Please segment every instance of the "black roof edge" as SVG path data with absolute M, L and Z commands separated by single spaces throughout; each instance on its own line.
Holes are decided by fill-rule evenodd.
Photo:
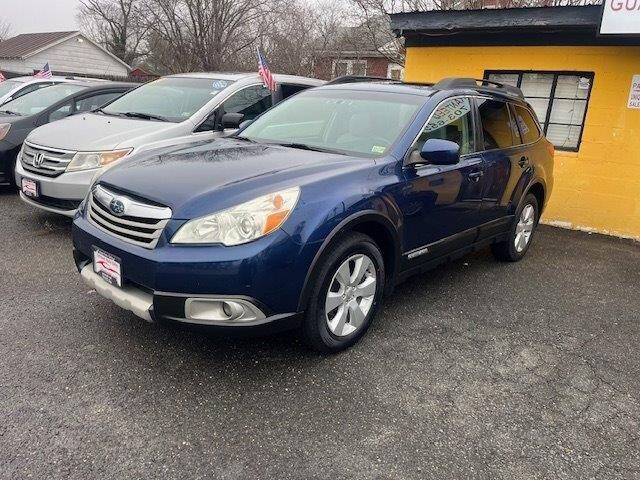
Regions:
M 335 85 L 349 83 L 372 82 L 382 82 L 382 81 L 390 83 L 402 83 L 402 81 L 400 80 L 383 77 L 367 76 L 345 75 L 346 76 L 341 76 L 327 82 L 325 85 Z
M 448 32 L 491 29 L 498 28 L 531 28 L 535 29 L 548 28 L 556 29 L 582 27 L 597 29 L 600 22 L 601 11 L 602 7 L 598 5 L 583 6 L 551 7 L 529 7 L 494 9 L 466 10 L 453 10 L 401 13 L 391 14 L 391 29 L 396 30 L 422 32 Z

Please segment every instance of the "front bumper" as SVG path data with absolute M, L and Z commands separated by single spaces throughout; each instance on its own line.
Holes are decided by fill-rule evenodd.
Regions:
M 148 249 L 130 244 L 99 230 L 82 216 L 77 216 L 73 227 L 74 259 L 83 279 L 100 294 L 147 321 L 164 320 L 220 327 L 226 330 L 236 327 L 243 330 L 253 327 L 257 330 L 293 328 L 299 320 L 298 304 L 307 269 L 297 268 L 299 246 L 284 232 L 280 231 L 246 245 L 231 248 L 219 246 L 180 246 L 168 244 L 164 235 L 155 249 Z M 193 314 L 190 308 L 196 302 L 202 304 L 208 301 L 226 301 L 244 306 L 253 313 L 252 318 L 224 321 L 216 321 Z M 98 248 L 121 259 L 123 287 L 112 286 L 93 272 L 92 260 L 94 248 Z
M 16 163 L 15 174 L 16 185 L 20 187 L 22 177 L 34 180 L 38 183 L 39 197 L 34 199 L 21 195 L 22 200 L 35 207 L 51 212 L 67 216 L 73 217 L 79 205 L 85 197 L 99 170 L 90 170 L 74 172 L 65 172 L 56 177 L 50 177 L 26 171 L 22 165 L 19 157 Z
M 147 321 L 152 322 L 151 312 L 153 304 L 153 295 L 131 286 L 126 286 L 119 288 L 111 285 L 94 272 L 91 264 L 86 264 L 80 271 L 83 280 L 98 293 L 104 297 L 111 300 L 122 308 L 131 311 L 139 317 Z

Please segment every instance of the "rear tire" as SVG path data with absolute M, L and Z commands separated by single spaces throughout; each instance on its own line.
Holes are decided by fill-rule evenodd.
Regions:
M 301 328 L 302 337 L 309 346 L 318 351 L 325 353 L 331 353 L 343 350 L 355 344 L 366 332 L 373 320 L 380 305 L 385 284 L 385 273 L 384 260 L 379 248 L 371 238 L 363 234 L 353 232 L 346 235 L 334 242 L 321 258 L 315 270 L 311 293 Z
M 514 220 L 509 230 L 507 240 L 496 243 L 491 246 L 492 252 L 498 260 L 508 262 L 516 262 L 522 259 L 527 252 L 532 242 L 539 220 L 539 207 L 537 199 L 533 194 L 528 194 L 524 199 L 521 206 L 516 213 Z

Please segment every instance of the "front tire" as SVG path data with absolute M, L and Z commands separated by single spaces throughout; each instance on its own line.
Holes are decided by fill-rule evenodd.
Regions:
M 385 272 L 384 261 L 379 248 L 370 237 L 359 233 L 350 233 L 333 243 L 321 259 L 315 271 L 311 295 L 302 326 L 302 335 L 307 344 L 319 351 L 325 353 L 337 352 L 345 349 L 356 343 L 366 332 L 376 314 L 381 302 L 385 281 Z
M 527 252 L 531 244 L 539 219 L 539 207 L 537 199 L 533 194 L 528 194 L 525 198 L 517 212 L 511 227 L 506 241 L 496 243 L 492 245 L 492 252 L 499 261 L 514 262 L 521 260 Z

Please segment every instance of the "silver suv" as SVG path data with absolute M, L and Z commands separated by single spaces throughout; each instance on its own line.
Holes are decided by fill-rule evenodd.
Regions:
M 325 82 L 309 78 L 283 75 L 274 75 L 279 88 L 273 96 L 263 85 L 258 74 L 190 73 L 167 76 L 138 87 L 105 106 L 90 113 L 76 115 L 35 129 L 25 141 L 16 161 L 16 185 L 23 185 L 22 178 L 32 181 L 25 183 L 35 187 L 36 195 L 31 188 L 28 198 L 22 191 L 20 197 L 26 202 L 41 209 L 72 217 L 95 177 L 122 159 L 162 146 L 212 140 L 227 133 L 242 121 L 253 119 L 272 106 L 276 102 L 307 88 L 320 85 Z

